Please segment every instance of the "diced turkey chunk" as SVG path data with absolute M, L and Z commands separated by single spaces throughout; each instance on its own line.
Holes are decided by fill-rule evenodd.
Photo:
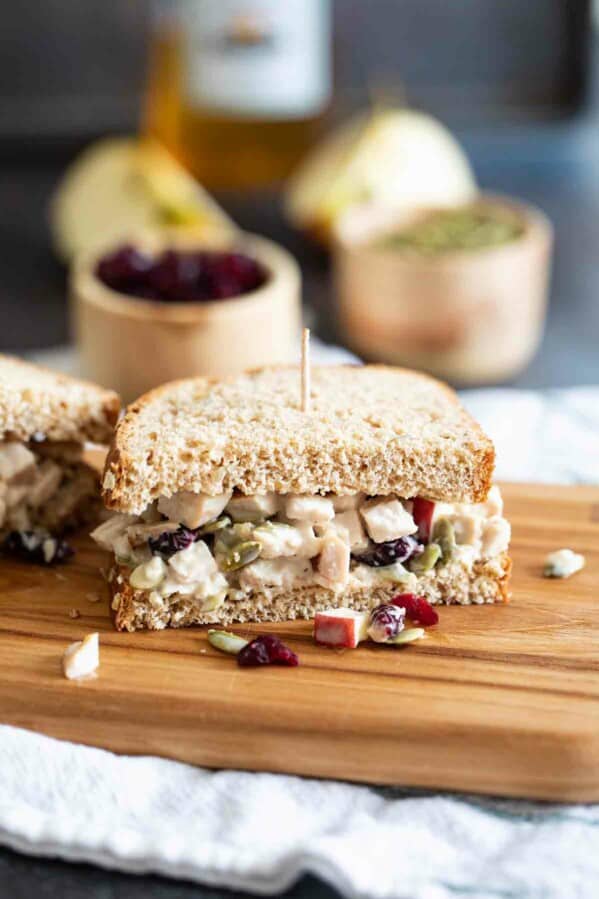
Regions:
M 261 545 L 261 557 L 265 559 L 273 559 L 281 557 L 287 557 L 300 556 L 304 558 L 312 558 L 320 552 L 322 540 L 315 536 L 312 525 L 301 522 L 297 526 L 275 522 L 268 522 L 254 529 L 252 539 L 258 541 Z
M 115 546 L 115 542 L 124 536 L 129 526 L 135 521 L 135 517 L 127 514 L 117 514 L 112 516 L 93 530 L 90 535 L 93 540 L 103 549 L 113 551 Z
M 357 494 L 341 495 L 335 495 L 331 496 L 334 508 L 336 513 L 352 510 L 356 510 L 362 503 L 365 499 L 365 493 L 355 493 Z
M 65 651 L 63 655 L 63 670 L 64 674 L 67 679 L 77 679 L 88 676 L 95 672 L 99 666 L 99 637 L 98 633 L 91 633 L 84 637 L 83 641 L 78 641 L 70 645 Z
M 501 517 L 503 514 L 503 499 L 499 488 L 497 485 L 493 485 L 490 489 L 486 500 L 482 503 L 476 504 L 475 508 L 487 517 L 491 517 L 496 516 Z
M 266 518 L 273 516 L 277 513 L 279 506 L 279 498 L 274 492 L 264 494 L 248 495 L 238 495 L 231 498 L 226 507 L 226 511 L 231 517 L 235 521 L 241 522 L 246 521 L 253 521 Z
M 25 446 L 18 442 L 12 442 L 8 442 L 0 443 L 0 479 L 7 482 L 10 482 L 27 473 L 33 473 L 36 460 L 32 452 Z
M 198 494 L 186 491 L 182 491 L 170 497 L 161 497 L 158 502 L 158 510 L 170 520 L 184 525 L 189 528 L 196 528 L 218 517 L 222 512 L 231 498 L 233 492 L 212 496 L 205 494 Z
M 297 585 L 297 581 L 310 581 L 312 577 L 312 566 L 308 560 L 297 558 L 266 560 L 259 559 L 240 570 L 239 577 L 239 585 L 242 590 L 259 590 L 265 587 L 276 587 L 291 588 Z
M 328 527 L 348 541 L 352 552 L 360 552 L 366 550 L 369 544 L 369 541 L 364 529 L 359 513 L 354 510 L 349 510 L 344 512 L 338 513 Z
M 56 492 L 62 480 L 63 475 L 63 471 L 54 461 L 47 459 L 39 466 L 36 477 L 30 488 L 27 499 L 29 505 L 35 509 L 47 502 Z
M 452 520 L 456 541 L 459 545 L 474 545 L 480 541 L 482 533 L 484 520 L 479 516 L 471 514 L 456 515 Z
M 324 539 L 323 547 L 317 562 L 317 580 L 319 584 L 333 590 L 341 589 L 347 582 L 349 576 L 350 558 L 350 549 L 346 540 L 334 535 L 329 535 Z
M 218 572 L 218 566 L 206 543 L 200 540 L 181 551 L 174 554 L 169 561 L 169 567 L 175 571 L 178 578 L 184 582 L 197 582 L 210 577 Z
M 483 527 L 481 553 L 483 558 L 492 558 L 507 550 L 509 544 L 511 533 L 509 522 L 505 519 L 499 516 L 495 516 L 485 521 Z
M 285 500 L 285 514 L 288 519 L 303 521 L 313 524 L 323 524 L 333 519 L 335 514 L 334 506 L 332 499 L 316 495 L 289 495 Z
M 125 529 L 130 543 L 132 547 L 140 546 L 148 542 L 149 538 L 157 538 L 164 533 L 177 531 L 180 526 L 178 523 L 167 521 L 162 521 L 151 524 L 140 522 L 131 525 Z
M 417 528 L 412 517 L 404 508 L 401 502 L 394 497 L 385 497 L 369 500 L 361 507 L 360 511 L 370 538 L 377 543 L 389 541 L 415 533 Z

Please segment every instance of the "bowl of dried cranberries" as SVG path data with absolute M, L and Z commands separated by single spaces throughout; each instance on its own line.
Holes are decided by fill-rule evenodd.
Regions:
M 261 237 L 240 233 L 231 243 L 200 243 L 194 235 L 166 232 L 146 232 L 91 254 L 83 254 L 73 262 L 70 279 L 73 319 L 83 373 L 92 380 L 117 390 L 126 402 L 166 381 L 197 375 L 221 377 L 266 364 L 284 364 L 295 360 L 300 322 L 300 273 L 296 262 L 285 249 Z

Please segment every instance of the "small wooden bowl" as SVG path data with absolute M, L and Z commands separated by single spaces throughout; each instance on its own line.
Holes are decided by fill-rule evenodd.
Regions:
M 410 222 L 372 215 L 372 211 L 356 209 L 345 215 L 336 232 L 335 267 L 338 323 L 346 343 L 365 358 L 420 369 L 462 385 L 492 383 L 511 378 L 527 365 L 541 341 L 546 309 L 552 239 L 551 223 L 539 210 L 511 199 L 482 195 L 481 204 L 501 206 L 519 216 L 525 231 L 517 240 L 486 249 L 452 251 L 430 257 L 379 245 L 381 237 Z
M 260 262 L 270 274 L 266 283 L 257 290 L 232 299 L 203 302 L 185 302 L 169 303 L 137 298 L 114 291 L 104 285 L 94 274 L 98 260 L 116 246 L 106 247 L 103 252 L 83 255 L 74 262 L 70 277 L 71 309 L 83 374 L 98 383 L 116 390 L 127 403 L 148 390 L 170 380 L 197 375 L 220 377 L 263 365 L 288 363 L 296 360 L 301 312 L 301 280 L 298 265 L 288 252 L 271 241 L 253 235 L 239 234 L 226 245 L 221 240 L 199 243 L 197 236 L 167 232 L 144 232 L 128 241 L 151 253 L 157 253 L 169 246 L 178 249 L 224 249 L 232 246 Z

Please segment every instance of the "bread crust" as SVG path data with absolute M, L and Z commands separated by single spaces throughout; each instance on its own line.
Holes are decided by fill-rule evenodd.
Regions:
M 226 380 L 199 378 L 176 381 L 154 389 L 130 406 L 117 428 L 106 463 L 103 481 L 105 503 L 111 509 L 138 514 L 155 498 L 182 490 L 215 494 L 234 488 L 244 493 L 349 493 L 362 491 L 372 495 L 395 493 L 406 497 L 421 495 L 438 500 L 476 502 L 484 500 L 491 485 L 495 458 L 494 447 L 481 428 L 461 406 L 455 392 L 429 375 L 383 365 L 355 366 L 314 367 L 312 411 L 308 416 L 299 409 L 299 386 L 295 390 L 296 367 L 263 368 Z
M 250 595 L 247 600 L 227 601 L 216 611 L 201 614 L 191 597 L 174 595 L 167 600 L 164 608 L 155 609 L 150 600 L 148 591 L 135 591 L 127 581 L 128 569 L 115 565 L 108 575 L 111 597 L 111 612 L 115 628 L 120 631 L 159 630 L 168 627 L 181 627 L 212 624 L 226 625 L 245 622 L 271 622 L 313 618 L 316 611 L 343 606 L 363 611 L 387 601 L 402 589 L 396 584 L 360 588 L 350 592 L 336 594 L 322 587 L 310 586 L 292 589 L 278 588 Z M 511 558 L 505 553 L 496 559 L 477 562 L 470 573 L 459 564 L 445 566 L 417 579 L 416 593 L 425 597 L 433 604 L 481 604 L 509 602 L 509 581 L 512 564 Z
M 0 354 L 0 440 L 13 439 L 27 441 L 36 433 L 42 434 L 49 440 L 84 442 L 88 441 L 107 444 L 111 441 L 120 410 L 120 399 L 116 393 L 88 382 L 65 375 L 11 356 Z

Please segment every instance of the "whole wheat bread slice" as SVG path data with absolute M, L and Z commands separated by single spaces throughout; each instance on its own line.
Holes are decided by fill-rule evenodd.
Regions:
M 42 434 L 49 440 L 64 441 L 109 443 L 119 413 L 120 401 L 116 393 L 10 356 L 0 355 L 0 440 L 11 439 L 27 441 L 36 433 Z
M 312 369 L 311 411 L 305 414 L 300 407 L 300 373 L 296 367 L 264 369 L 219 382 L 198 378 L 169 383 L 150 392 L 131 406 L 118 426 L 107 461 L 103 481 L 105 503 L 110 508 L 138 514 L 157 497 L 184 490 L 214 495 L 234 488 L 246 494 L 269 492 L 310 494 L 325 493 L 347 494 L 362 491 L 371 495 L 424 496 L 439 500 L 473 502 L 484 500 L 490 486 L 494 464 L 494 446 L 447 386 L 429 377 L 408 370 L 383 366 L 333 366 Z
M 134 590 L 128 582 L 128 570 L 115 566 L 109 573 L 112 615 L 116 629 L 122 631 L 134 631 L 142 629 L 159 630 L 168 627 L 214 624 L 228 625 L 233 623 L 286 621 L 294 619 L 312 619 L 317 611 L 342 606 L 361 611 L 370 610 L 398 594 L 398 584 L 389 584 L 344 591 L 338 594 L 319 586 L 302 586 L 294 588 L 266 588 L 261 592 L 255 592 L 240 600 L 227 600 L 219 608 L 209 612 L 202 612 L 198 603 L 193 597 L 175 594 L 157 603 L 152 601 L 149 591 Z M 505 602 L 509 599 L 508 584 L 512 560 L 505 553 L 495 559 L 476 562 L 471 572 L 457 562 L 437 568 L 417 578 L 415 592 L 433 604 L 458 604 L 463 605 Z

